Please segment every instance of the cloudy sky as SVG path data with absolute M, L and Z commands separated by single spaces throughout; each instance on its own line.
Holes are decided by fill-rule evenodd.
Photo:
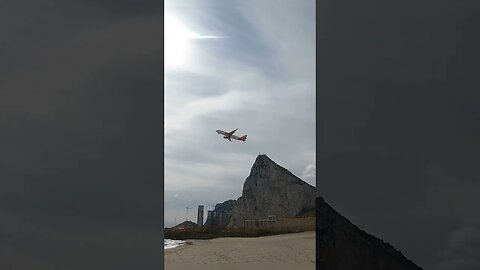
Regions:
M 188 218 L 196 222 L 196 206 L 201 203 L 211 210 L 211 205 L 241 196 L 243 184 L 257 155 L 264 152 L 276 162 L 310 184 L 315 185 L 315 1 L 277 1 L 275 6 L 271 1 L 223 1 L 219 0 L 199 1 L 179 1 L 167 0 L 165 4 L 165 216 L 165 225 L 170 226 L 186 219 L 186 206 L 193 207 Z M 214 132 L 218 129 L 230 131 L 239 128 L 236 135 L 249 135 L 245 143 L 237 141 L 229 142 Z
M 479 80 L 480 46 L 480 5 L 478 1 L 431 0 L 385 1 L 380 0 L 362 1 L 346 1 L 318 0 L 317 55 L 317 108 L 318 152 L 317 191 L 337 210 L 361 228 L 391 243 L 409 258 L 426 269 L 441 270 L 467 270 L 480 269 L 480 217 L 478 209 L 480 202 L 480 84 Z
M 161 166 L 163 158 L 162 133 L 162 7 L 160 2 L 144 0 L 22 0 L 18 1 L 0 1 L 0 126 L 0 269 L 161 269 L 162 243 L 162 173 Z

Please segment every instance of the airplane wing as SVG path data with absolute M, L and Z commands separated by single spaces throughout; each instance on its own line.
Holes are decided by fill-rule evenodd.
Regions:
M 238 128 L 228 133 L 229 135 L 233 135 L 238 129 Z

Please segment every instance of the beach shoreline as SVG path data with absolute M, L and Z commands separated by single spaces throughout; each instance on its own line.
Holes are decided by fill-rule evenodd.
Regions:
M 266 269 L 287 270 L 285 269 L 307 270 L 311 270 L 315 269 L 315 231 L 307 231 L 309 232 L 293 233 L 270 236 L 240 238 L 242 237 L 234 237 L 218 238 L 207 240 L 201 240 L 191 239 L 186 241 L 185 245 L 165 250 L 165 270 L 179 270 L 196 269 L 201 270 L 214 269 L 250 269 L 255 270 Z

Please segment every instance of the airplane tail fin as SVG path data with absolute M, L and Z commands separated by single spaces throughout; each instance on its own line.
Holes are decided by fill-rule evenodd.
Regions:
M 240 139 L 240 141 L 241 139 L 244 143 L 247 138 L 247 135 L 243 135 L 245 136 L 241 136 Z

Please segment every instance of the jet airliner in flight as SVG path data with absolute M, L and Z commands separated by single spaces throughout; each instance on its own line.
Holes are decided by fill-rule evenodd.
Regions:
M 238 128 L 230 132 L 226 132 L 222 130 L 216 130 L 217 133 L 223 135 L 223 138 L 228 139 L 230 142 L 232 138 L 236 140 L 240 140 L 244 142 L 247 138 L 247 135 L 242 135 L 244 136 L 239 137 L 235 135 L 233 135 L 238 129 Z

